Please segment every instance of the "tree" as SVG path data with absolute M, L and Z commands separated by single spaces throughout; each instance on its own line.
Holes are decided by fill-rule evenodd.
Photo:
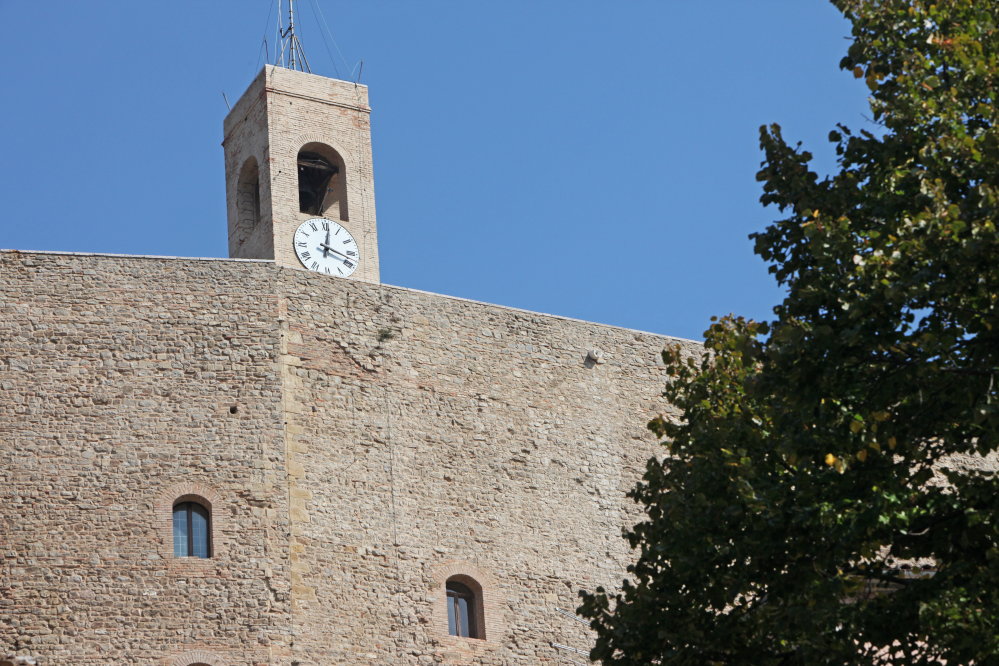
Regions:
M 838 172 L 822 180 L 809 168 L 810 154 L 785 142 L 777 125 L 761 128 L 763 197 L 787 216 L 750 238 L 788 294 L 770 322 L 756 323 L 732 316 L 713 323 L 705 335 L 707 354 L 700 360 L 683 358 L 677 348 L 663 352 L 671 377 L 664 394 L 684 413 L 681 423 L 660 417 L 648 424 L 670 450 L 664 461 L 650 460 L 643 480 L 631 493 L 647 516 L 625 535 L 639 555 L 620 594 L 584 593 L 581 612 L 599 634 L 591 656 L 609 666 L 640 664 L 871 664 L 876 653 L 887 663 L 999 663 L 999 490 L 991 463 L 999 446 L 996 375 L 999 371 L 999 139 L 995 93 L 999 84 L 999 4 L 994 0 L 833 0 L 853 25 L 853 42 L 840 66 L 867 83 L 876 132 L 839 127 L 829 135 L 838 156 Z M 899 561 L 934 565 L 936 571 L 899 570 Z

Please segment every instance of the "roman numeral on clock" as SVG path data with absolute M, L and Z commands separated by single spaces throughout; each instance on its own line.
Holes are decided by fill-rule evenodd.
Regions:
M 310 222 L 310 226 L 314 232 L 318 230 L 318 228 L 315 223 Z
M 307 260 L 311 258 L 311 256 L 309 252 L 304 252 L 300 254 L 303 261 Z
M 312 270 L 314 270 L 318 269 L 319 265 L 317 261 L 314 261 L 311 266 Z
M 327 222 L 322 222 L 322 226 L 324 231 L 329 231 L 329 223 Z
M 300 247 L 306 247 L 309 245 L 305 242 L 300 242 L 296 244 Z
M 343 241 L 344 244 L 348 244 L 353 242 L 353 239 L 347 239 Z
M 344 260 L 343 262 L 344 266 L 345 266 L 349 268 L 353 268 L 354 264 L 352 263 L 348 260 Z

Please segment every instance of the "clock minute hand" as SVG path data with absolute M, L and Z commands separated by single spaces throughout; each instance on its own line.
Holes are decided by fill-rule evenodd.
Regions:
M 328 244 L 330 241 L 330 232 L 327 227 L 326 239 L 326 243 L 324 246 L 321 242 L 322 247 L 324 247 L 324 258 L 328 257 L 327 251 L 333 249 L 328 246 Z
M 324 248 L 324 254 L 328 249 L 328 251 L 338 255 L 346 259 L 350 259 L 350 257 L 339 252 L 328 245 L 320 242 L 320 247 Z

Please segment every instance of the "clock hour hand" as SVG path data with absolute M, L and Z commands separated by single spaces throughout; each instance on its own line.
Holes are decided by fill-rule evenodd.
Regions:
M 351 258 L 334 249 L 328 245 L 324 243 L 320 243 L 320 247 L 324 248 L 324 257 L 326 250 L 342 257 L 347 260 Z

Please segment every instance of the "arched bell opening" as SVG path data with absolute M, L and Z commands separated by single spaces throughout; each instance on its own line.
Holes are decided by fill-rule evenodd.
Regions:
M 327 145 L 313 142 L 302 147 L 297 156 L 298 189 L 299 195 L 299 210 L 303 213 L 348 221 L 344 162 L 336 151 Z

